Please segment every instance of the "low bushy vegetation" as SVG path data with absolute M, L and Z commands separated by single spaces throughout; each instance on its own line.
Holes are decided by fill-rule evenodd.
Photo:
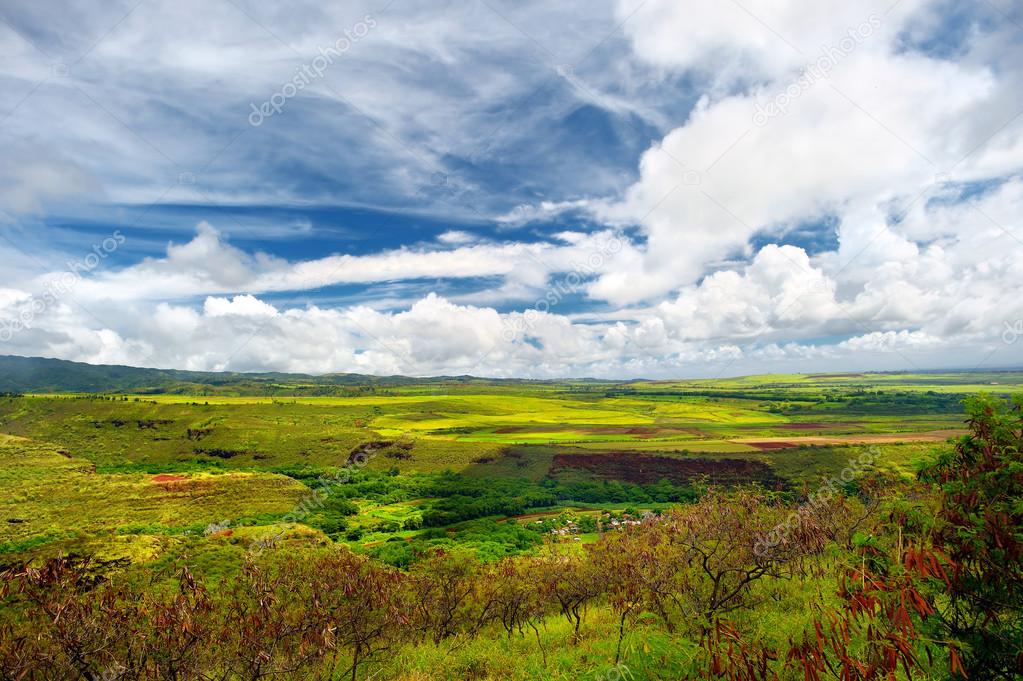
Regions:
M 6 679 L 342 678 L 433 675 L 430 669 L 395 669 L 390 660 L 431 660 L 433 647 L 451 651 L 478 640 L 500 651 L 510 639 L 531 640 L 543 668 L 556 678 L 561 664 L 581 649 L 591 619 L 597 620 L 607 669 L 646 668 L 650 678 L 692 677 L 738 679 L 818 678 L 873 679 L 908 677 L 1012 678 L 1023 672 L 1023 457 L 1023 400 L 1011 409 L 999 401 L 978 398 L 969 404 L 971 433 L 926 468 L 911 489 L 872 483 L 859 485 L 859 495 L 809 499 L 795 508 L 751 491 L 709 491 L 696 502 L 605 530 L 597 541 L 581 546 L 551 544 L 533 554 L 487 562 L 464 550 L 428 550 L 404 572 L 337 547 L 308 550 L 299 561 L 284 551 L 249 555 L 236 578 L 210 586 L 184 565 L 173 576 L 140 574 L 82 558 L 58 557 L 37 566 L 13 566 L 4 575 L 0 661 Z M 664 677 L 641 662 L 651 647 L 626 643 L 640 629 L 660 631 L 671 673 Z M 807 598 L 800 612 L 783 612 L 787 620 L 774 631 L 764 631 L 757 618 L 783 615 L 770 601 L 787 592 Z M 465 674 L 474 678 L 525 678 L 517 669 L 496 670 L 483 654 Z M 553 637 L 548 623 L 564 621 Z
M 0 396 L 0 679 L 538 679 L 734 679 L 1013 678 L 1020 673 L 1021 431 L 1019 410 L 1000 397 L 970 399 L 967 422 L 950 412 L 982 375 L 869 375 L 767 377 L 686 383 L 494 383 L 307 386 L 331 397 L 288 392 L 286 379 L 266 377 L 274 397 L 252 396 L 244 383 L 228 382 L 197 398 L 195 394 Z M 1018 389 L 1018 375 L 998 374 L 1008 393 Z

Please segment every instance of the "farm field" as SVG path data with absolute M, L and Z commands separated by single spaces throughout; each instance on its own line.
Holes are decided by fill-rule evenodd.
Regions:
M 1005 394 L 1023 390 L 1020 374 L 939 374 L 780 375 L 704 381 L 628 383 L 483 383 L 446 391 L 443 386 L 411 384 L 378 389 L 384 394 L 332 396 L 133 394 L 28 394 L 0 398 L 0 446 L 8 463 L 3 473 L 5 523 L 0 528 L 2 550 L 43 555 L 82 543 L 112 542 L 128 555 L 148 555 L 171 536 L 184 543 L 194 542 L 208 524 L 275 526 L 320 479 L 360 461 L 357 476 L 382 480 L 372 492 L 345 490 L 346 508 L 326 508 L 290 526 L 367 551 L 393 537 L 414 541 L 424 519 L 436 523 L 453 498 L 470 498 L 457 489 L 445 489 L 442 496 L 429 496 L 440 478 L 505 481 L 515 511 L 532 503 L 575 509 L 595 498 L 587 486 L 625 485 L 621 502 L 651 506 L 661 499 L 685 497 L 694 485 L 754 483 L 790 490 L 841 470 L 845 461 L 867 446 L 884 453 L 878 465 L 908 477 L 914 461 L 963 431 L 960 400 L 978 385 Z M 449 516 L 460 523 L 502 516 L 502 503 Z M 147 551 L 128 550 L 126 537 L 134 537 Z M 539 485 L 545 480 L 562 485 L 553 495 Z M 659 498 L 643 486 L 668 485 Z M 86 513 L 90 503 L 102 508 L 100 513 Z M 98 504 L 108 495 L 117 503 Z
M 415 384 L 364 387 L 359 395 L 281 395 L 287 384 L 277 384 L 275 394 L 81 393 L 7 393 L 0 398 L 0 565 L 39 564 L 60 555 L 89 555 L 133 581 L 171 573 L 186 563 L 212 585 L 233 583 L 249 560 L 321 556 L 323 551 L 343 549 L 399 571 L 413 570 L 436 551 L 455 552 L 487 566 L 553 553 L 569 557 L 602 550 L 608 530 L 627 527 L 704 502 L 709 493 L 744 494 L 747 489 L 778 504 L 796 504 L 821 485 L 838 485 L 855 505 L 870 504 L 860 484 L 900 491 L 917 485 L 918 472 L 967 431 L 962 404 L 980 385 L 996 400 L 1023 393 L 1020 374 L 875 375 L 755 376 L 717 381 L 646 382 Z M 608 603 L 594 609 L 589 638 L 557 664 L 515 639 L 486 648 L 489 666 L 503 655 L 524 657 L 523 670 L 553 669 L 599 669 L 585 657 L 614 658 L 606 644 L 615 638 L 614 611 Z M 664 678 L 660 672 L 687 666 L 665 647 L 661 667 L 649 663 L 650 646 L 684 645 L 647 620 L 637 621 L 625 649 L 634 678 Z M 774 604 L 743 625 L 757 627 L 763 640 L 784 643 L 761 622 L 782 621 L 782 631 L 795 635 L 800 588 L 821 592 L 827 579 L 814 578 L 795 588 L 777 581 L 764 585 Z M 475 664 L 462 651 L 442 662 L 415 645 L 397 654 L 410 669 L 440 664 L 453 679 Z M 565 633 L 552 620 L 538 640 L 552 642 Z

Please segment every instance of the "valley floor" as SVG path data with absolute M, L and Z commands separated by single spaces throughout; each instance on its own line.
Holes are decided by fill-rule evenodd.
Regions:
M 798 504 L 830 480 L 855 499 L 867 479 L 882 479 L 893 488 L 914 483 L 918 469 L 965 431 L 962 400 L 978 388 L 1003 395 L 1023 392 L 1023 374 L 1000 374 L 994 386 L 987 374 L 851 374 L 623 384 L 417 385 L 364 388 L 342 396 L 121 394 L 7 395 L 0 400 L 0 565 L 38 564 L 57 555 L 90 555 L 135 580 L 186 563 L 209 584 L 229 583 L 254 555 L 298 555 L 341 547 L 404 571 L 435 551 L 467 551 L 484 563 L 536 554 L 545 545 L 572 556 L 611 532 L 700 499 L 711 489 L 755 489 L 782 504 Z M 486 637 L 447 638 L 437 646 L 405 645 L 371 664 L 381 678 L 679 678 L 692 664 L 699 642 L 663 630 L 651 617 L 640 617 L 623 641 L 622 667 L 611 664 L 618 635 L 612 603 L 589 604 L 580 640 L 567 646 L 569 619 L 547 616 L 539 629 L 502 634 L 497 626 Z M 819 599 L 833 584 L 832 565 L 817 576 L 759 584 L 757 590 L 765 605 L 741 624 L 779 647 L 807 624 L 802 599 L 811 591 Z

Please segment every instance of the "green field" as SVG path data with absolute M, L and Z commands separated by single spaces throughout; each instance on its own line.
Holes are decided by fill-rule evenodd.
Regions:
M 413 383 L 365 387 L 350 395 L 284 395 L 287 383 L 274 384 L 275 394 L 61 393 L 6 394 L 0 402 L 0 565 L 34 564 L 65 553 L 116 561 L 134 580 L 187 562 L 211 581 L 235 579 L 247 555 L 301 556 L 340 546 L 405 571 L 436 549 L 468 551 L 484 564 L 537 553 L 547 543 L 569 556 L 598 543 L 607 524 L 696 502 L 711 488 L 756 489 L 783 504 L 796 503 L 827 479 L 835 479 L 866 453 L 871 457 L 869 476 L 894 489 L 915 485 L 916 474 L 965 429 L 962 400 L 979 390 L 1001 397 L 1023 392 L 1023 374 L 890 374 L 762 376 L 720 380 L 616 383 Z M 425 670 L 436 664 L 450 679 L 481 663 L 497 678 L 525 678 L 545 667 L 545 678 L 574 678 L 571 670 L 605 668 L 615 627 L 611 610 L 597 608 L 585 641 L 553 663 L 515 637 L 480 651 L 478 639 L 459 651 L 404 649 L 377 670 L 391 678 L 433 678 Z M 646 657 L 673 639 L 647 620 L 626 641 L 634 678 L 662 678 Z M 778 582 L 769 584 L 778 602 L 759 615 L 794 633 L 799 594 Z M 515 674 L 498 674 L 502 661 L 522 656 L 524 666 Z M 539 640 L 563 637 L 562 625 L 550 621 Z M 663 654 L 664 669 L 684 669 L 676 652 Z M 798 588 L 821 590 L 823 582 L 810 580 Z
M 368 452 L 368 463 L 356 475 L 379 481 L 366 492 L 343 491 L 358 511 L 342 515 L 325 510 L 309 528 L 366 551 L 392 537 L 414 539 L 424 511 L 447 499 L 466 496 L 445 488 L 446 497 L 428 497 L 437 475 L 454 474 L 468 480 L 502 479 L 512 486 L 503 494 L 517 502 L 580 508 L 594 496 L 560 488 L 554 498 L 540 494 L 543 480 L 582 485 L 626 485 L 622 503 L 651 505 L 666 497 L 645 491 L 659 480 L 622 477 L 621 467 L 601 468 L 612 457 L 657 457 L 668 462 L 691 460 L 707 467 L 721 460 L 759 462 L 792 489 L 837 472 L 862 447 L 873 446 L 884 453 L 881 467 L 896 475 L 912 475 L 913 465 L 963 426 L 960 403 L 963 396 L 981 387 L 1000 394 L 1023 390 L 1021 374 L 994 374 L 923 374 L 777 375 L 716 380 L 627 383 L 475 383 L 453 387 L 411 383 L 357 396 L 300 396 L 145 394 L 33 394 L 0 398 L 0 432 L 8 435 L 0 445 L 5 459 L 0 551 L 40 556 L 77 546 L 110 544 L 128 555 L 151 556 L 170 540 L 202 546 L 202 528 L 213 522 L 274 526 L 321 477 L 345 468 L 355 453 Z M 666 469 L 675 493 L 703 482 L 692 471 Z M 585 468 L 554 464 L 572 453 L 595 455 Z M 184 479 L 162 484 L 152 481 L 162 474 Z

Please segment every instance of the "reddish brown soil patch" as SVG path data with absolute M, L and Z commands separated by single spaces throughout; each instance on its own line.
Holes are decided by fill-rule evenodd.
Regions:
M 564 469 L 582 469 L 606 478 L 642 484 L 652 484 L 664 479 L 675 483 L 684 484 L 700 479 L 705 479 L 714 484 L 729 485 L 758 482 L 769 488 L 780 488 L 786 486 L 786 481 L 775 474 L 770 466 L 761 461 L 734 459 L 673 458 L 622 452 L 611 453 L 575 454 L 559 454 L 554 457 L 551 469 L 552 474 Z
M 159 483 L 165 483 L 182 481 L 187 479 L 185 476 L 169 474 L 158 474 L 152 478 L 152 482 Z
M 922 432 L 886 434 L 836 435 L 828 436 L 809 436 L 797 438 L 760 438 L 755 440 L 747 439 L 735 439 L 730 441 L 763 449 L 779 449 L 796 447 L 802 444 L 811 445 L 836 445 L 885 443 L 922 442 L 944 442 L 950 438 L 962 435 L 967 431 L 948 429 Z
M 684 428 L 676 428 L 656 426 L 610 426 L 588 425 L 541 426 L 532 425 L 528 426 L 507 426 L 496 428 L 493 432 L 497 434 L 510 434 L 547 432 L 554 433 L 568 431 L 577 432 L 588 435 L 629 435 L 643 437 L 652 437 L 669 435 L 675 433 L 691 433 L 696 429 Z M 696 434 L 702 434 L 699 430 Z
M 770 441 L 768 442 L 749 442 L 743 443 L 762 450 L 773 450 L 791 448 L 798 446 L 790 442 L 776 441 Z
M 636 435 L 656 435 L 664 432 L 664 429 L 653 427 L 647 427 L 640 426 L 636 427 L 631 427 L 623 429 L 610 428 L 602 429 L 593 429 L 597 432 L 601 433 L 606 432 L 611 434 L 621 432 L 625 434 Z

